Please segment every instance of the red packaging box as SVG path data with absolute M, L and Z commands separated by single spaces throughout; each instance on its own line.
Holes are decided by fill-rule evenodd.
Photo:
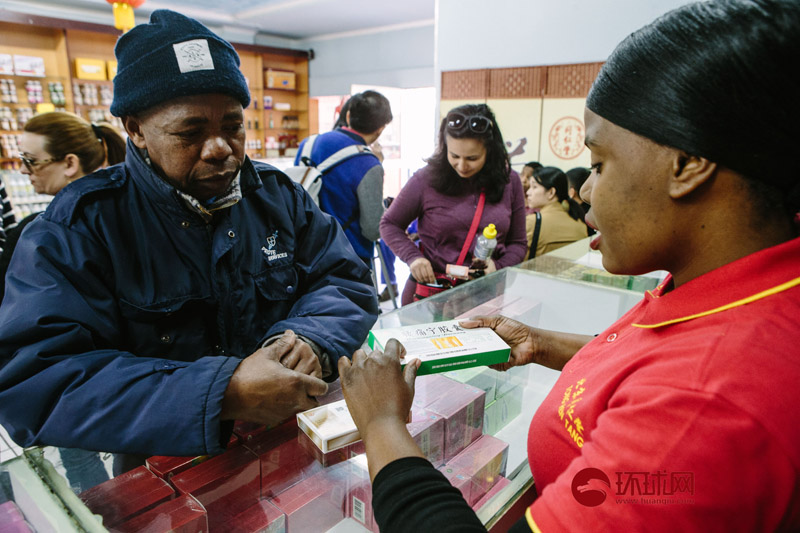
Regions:
M 261 495 L 262 498 L 272 497 L 299 482 L 321 471 L 323 467 L 314 456 L 306 451 L 298 440 L 298 436 L 303 433 L 297 429 L 296 419 L 292 419 L 276 428 L 260 434 L 243 445 L 259 458 Z
M 349 472 L 348 463 L 343 463 L 322 471 L 294 485 L 271 500 L 286 516 L 286 530 L 291 533 L 316 532 L 325 532 L 344 519 L 347 504 L 346 499 L 349 482 Z
M 470 506 L 474 505 L 488 492 L 501 476 L 505 474 L 508 450 L 508 444 L 490 435 L 483 435 L 440 469 L 451 482 L 455 486 L 461 491 Z
M 170 480 L 180 494 L 191 494 L 204 506 L 208 514 L 208 526 L 213 531 L 217 527 L 228 523 L 235 515 L 256 504 L 260 496 L 260 470 L 258 457 L 245 447 L 241 446 L 233 448 L 190 469 L 173 476 Z
M 133 533 L 146 531 L 153 532 L 192 533 L 205 533 L 209 531 L 206 511 L 196 499 L 188 495 L 181 495 L 175 499 L 161 504 L 154 508 L 110 529 L 111 533 Z
M 491 500 L 501 489 L 510 484 L 510 481 L 506 478 L 500 475 L 494 485 L 484 496 L 480 498 L 476 504 L 472 506 L 473 510 L 477 512 L 479 510 Z
M 307 454 L 315 458 L 318 463 L 324 467 L 331 466 L 340 463 L 349 459 L 353 456 L 363 453 L 363 445 L 362 440 L 326 453 L 321 450 L 304 432 L 300 431 L 297 437 L 298 442 L 305 452 Z
M 353 459 L 347 464 L 351 465 L 351 473 L 346 505 L 346 516 L 355 520 L 366 529 L 374 533 L 379 533 L 379 529 L 375 521 L 372 506 L 372 485 L 370 481 L 367 461 L 365 456 L 361 456 Z
M 92 512 L 103 516 L 103 526 L 112 527 L 175 497 L 175 491 L 168 483 L 154 474 L 143 465 L 128 472 L 104 482 L 81 493 L 79 497 Z
M 205 461 L 212 457 L 204 454 L 204 456 L 188 457 L 156 456 L 152 456 L 146 460 L 146 464 L 147 468 L 159 477 L 168 481 L 173 476 Z
M 236 421 L 233 430 L 233 435 L 236 436 L 241 443 L 245 443 L 255 436 L 261 433 L 267 429 L 265 425 L 253 423 L 252 422 Z
M 442 396 L 447 394 L 454 389 L 460 384 L 446 377 L 433 374 L 435 375 L 425 375 L 417 377 L 415 384 L 415 394 L 413 400 L 413 405 L 424 408 Z
M 225 531 L 231 533 L 284 533 L 286 530 L 285 526 L 286 520 L 284 513 L 274 505 L 266 500 L 260 500 L 257 504 L 253 506 L 236 516 L 230 523 L 225 525 Z
M 444 465 L 444 446 L 445 420 L 442 416 L 417 406 L 412 405 L 411 414 L 411 422 L 406 426 L 409 432 L 427 459 L 436 467 Z M 348 459 L 365 453 L 365 447 L 363 441 L 359 441 L 350 446 Z
M 425 407 L 425 409 L 445 418 L 444 451 L 444 461 L 448 462 L 482 434 L 485 402 L 485 391 L 463 383 L 451 382 L 457 385 L 448 391 L 446 395 L 440 397 Z
M 445 461 L 444 457 L 445 419 L 441 416 L 431 411 L 414 407 L 412 407 L 412 422 L 406 425 L 411 435 L 427 459 L 436 467 L 442 465 Z

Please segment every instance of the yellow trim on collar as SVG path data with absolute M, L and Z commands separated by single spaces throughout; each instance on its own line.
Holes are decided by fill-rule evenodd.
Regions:
M 744 305 L 789 289 L 796 286 L 800 285 L 800 276 L 785 283 L 731 303 L 706 311 L 684 317 L 678 318 L 655 324 L 632 324 L 633 327 L 652 329 L 677 323 L 683 322 L 724 311 L 732 308 Z
M 526 520 L 533 533 L 542 533 L 542 532 L 533 519 L 530 507 L 526 508 L 525 516 Z

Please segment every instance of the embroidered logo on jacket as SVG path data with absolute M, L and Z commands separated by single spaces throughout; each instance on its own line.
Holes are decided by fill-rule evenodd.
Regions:
M 267 236 L 267 246 L 263 246 L 261 249 L 265 256 L 269 262 L 279 259 L 287 257 L 289 255 L 286 253 L 278 253 L 276 249 L 277 243 L 278 232 L 276 229 L 271 235 Z

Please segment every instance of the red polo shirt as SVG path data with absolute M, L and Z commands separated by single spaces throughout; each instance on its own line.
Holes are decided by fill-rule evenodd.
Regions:
M 668 292 L 669 279 L 572 358 L 531 422 L 527 453 L 540 498 L 526 512 L 533 531 L 767 531 L 800 529 L 800 296 L 800 238 L 737 260 Z

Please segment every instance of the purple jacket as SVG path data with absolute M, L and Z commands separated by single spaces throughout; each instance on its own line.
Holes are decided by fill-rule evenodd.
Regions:
M 400 192 L 382 218 L 380 226 L 381 237 L 396 255 L 408 265 L 419 257 L 428 257 L 435 271 L 443 273 L 447 264 L 456 262 L 466 237 L 477 206 L 479 193 L 471 192 L 456 196 L 448 196 L 435 191 L 431 185 L 432 168 L 425 166 L 414 174 Z M 524 197 L 520 179 L 512 175 L 510 182 L 505 188 L 502 199 L 494 205 L 486 202 L 479 226 L 478 232 L 491 223 L 496 225 L 498 244 L 493 256 L 497 269 L 518 264 L 523 260 L 527 250 Z M 408 237 L 405 231 L 409 224 L 417 217 L 420 241 L 425 251 L 424 255 Z M 474 239 L 464 264 L 470 265 Z

